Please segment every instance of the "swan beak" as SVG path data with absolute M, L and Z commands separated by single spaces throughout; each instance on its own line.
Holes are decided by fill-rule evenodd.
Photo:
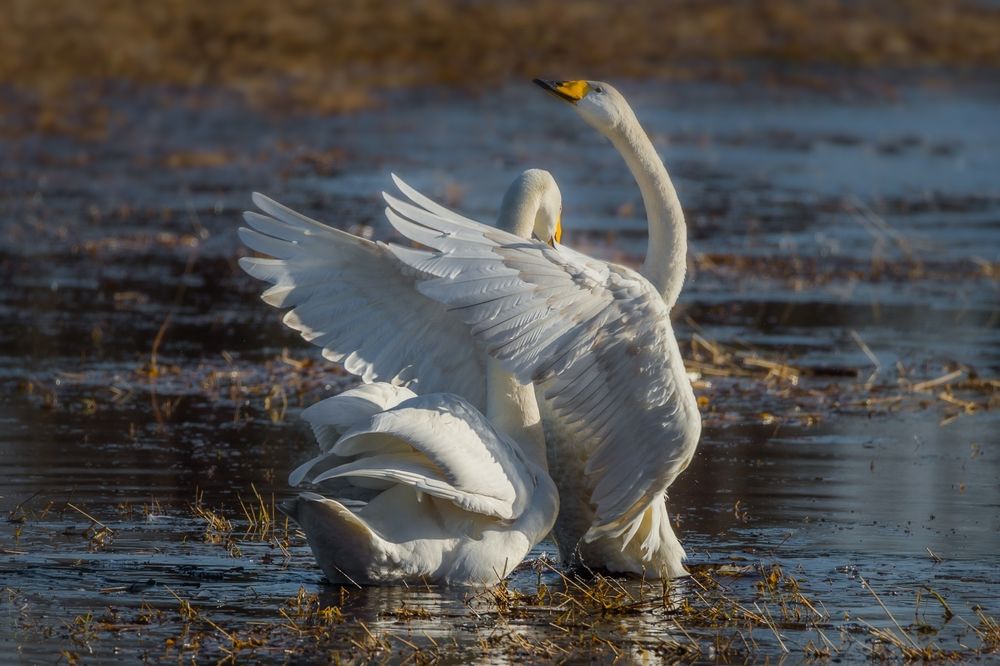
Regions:
M 557 222 L 556 228 L 553 236 L 549 239 L 548 244 L 549 246 L 554 248 L 556 243 L 561 243 L 562 231 L 561 218 Z
M 533 82 L 551 93 L 564 100 L 574 104 L 583 98 L 590 91 L 589 84 L 585 81 L 581 80 L 571 81 L 553 81 L 542 79 L 534 79 Z

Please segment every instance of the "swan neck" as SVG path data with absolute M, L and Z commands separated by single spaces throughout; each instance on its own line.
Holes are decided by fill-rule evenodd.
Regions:
M 640 271 L 658 290 L 669 307 L 674 306 L 682 287 L 686 271 L 687 235 L 683 212 L 676 191 L 664 165 L 650 140 L 633 114 L 629 114 L 624 122 L 608 136 L 625 161 L 639 187 L 647 215 L 649 235 L 646 257 Z
M 533 386 L 521 383 L 494 359 L 487 356 L 486 361 L 486 416 L 499 431 L 513 438 L 520 446 L 525 457 L 547 472 L 547 464 L 541 420 Z

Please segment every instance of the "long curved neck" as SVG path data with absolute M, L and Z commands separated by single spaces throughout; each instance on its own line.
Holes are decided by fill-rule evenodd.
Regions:
M 500 431 L 513 438 L 520 446 L 525 456 L 547 472 L 547 462 L 543 429 L 533 386 L 519 382 L 494 359 L 487 357 L 486 362 L 486 416 Z
M 633 114 L 629 114 L 626 121 L 607 136 L 625 160 L 640 189 L 648 220 L 649 236 L 646 257 L 640 271 L 659 291 L 669 308 L 675 304 L 682 287 L 686 270 L 687 235 L 683 212 L 675 189 L 664 165 L 650 140 Z

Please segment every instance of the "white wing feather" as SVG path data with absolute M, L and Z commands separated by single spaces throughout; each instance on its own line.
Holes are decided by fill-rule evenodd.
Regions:
M 686 376 L 665 303 L 648 280 L 628 268 L 591 259 L 568 248 L 527 241 L 486 225 L 443 219 L 427 209 L 419 211 L 388 196 L 387 217 L 400 233 L 435 250 L 431 252 L 389 246 L 399 260 L 434 277 L 418 283 L 421 293 L 448 306 L 451 313 L 467 323 L 479 343 L 522 381 L 535 381 L 564 427 L 572 432 L 588 457 L 587 468 L 596 515 L 589 537 L 623 534 L 652 502 L 662 501 L 663 492 L 690 461 L 700 433 L 700 417 Z
M 325 358 L 338 363 L 367 382 L 382 381 L 409 385 L 423 393 L 448 391 L 460 394 L 482 409 L 485 402 L 484 366 L 481 357 L 461 320 L 415 290 L 414 279 L 419 272 L 400 263 L 384 245 L 360 238 L 303 216 L 257 193 L 252 200 L 264 214 L 248 212 L 243 216 L 250 228 L 240 228 L 240 237 L 249 248 L 274 258 L 244 257 L 239 264 L 249 274 L 273 285 L 261 295 L 264 301 L 276 307 L 290 308 L 283 321 L 321 349 Z M 450 224 L 461 224 L 461 217 L 451 212 Z M 429 201 L 409 189 L 408 195 Z

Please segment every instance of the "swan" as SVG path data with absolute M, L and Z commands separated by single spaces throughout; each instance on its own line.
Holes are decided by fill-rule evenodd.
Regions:
M 591 126 L 609 140 L 623 158 L 639 187 L 647 215 L 648 239 L 646 258 L 638 271 L 661 296 L 667 312 L 676 304 L 686 273 L 687 233 L 684 215 L 676 190 L 662 161 L 624 96 L 607 82 L 581 80 L 559 81 L 536 79 L 533 82 L 566 103 Z M 642 514 L 644 522 L 637 528 L 634 522 L 623 537 L 593 539 L 594 532 L 584 532 L 584 521 L 590 512 L 585 508 L 578 513 L 565 510 L 555 531 L 584 562 L 621 572 L 646 573 L 658 570 L 671 577 L 686 575 L 683 564 L 686 554 L 673 532 L 665 506 L 666 489 L 689 464 L 700 438 L 701 418 L 668 318 L 664 316 L 667 326 L 661 349 L 670 370 L 669 385 L 676 393 L 670 402 L 675 409 L 664 422 L 664 441 L 648 440 L 647 450 L 634 454 L 658 459 L 662 470 L 657 482 L 663 489 L 663 498 L 654 497 Z M 562 426 L 557 414 L 552 413 L 550 402 L 542 402 L 550 461 L 572 461 L 582 454 L 588 456 L 587 467 L 593 474 L 596 463 L 589 460 L 589 450 L 606 444 L 600 440 L 584 444 Z M 573 484 L 579 470 L 577 465 L 570 465 L 567 470 L 556 469 L 552 472 L 561 490 L 564 505 L 584 507 L 593 484 Z M 648 535 L 640 554 L 627 547 L 629 535 L 634 531 Z M 587 535 L 582 544 L 577 538 L 581 533 Z
M 558 491 L 544 468 L 545 458 L 532 459 L 530 447 L 522 447 L 512 433 L 503 433 L 497 426 L 500 417 L 518 409 L 517 399 L 535 399 L 531 387 L 515 382 L 497 366 L 488 365 L 487 375 L 496 397 L 488 402 L 487 417 L 458 395 L 438 393 L 417 395 L 410 389 L 381 382 L 365 384 L 310 406 L 301 414 L 314 430 L 322 452 L 290 474 L 290 485 L 346 478 L 363 487 L 381 490 L 374 498 L 358 507 L 310 491 L 279 505 L 282 511 L 299 524 L 321 569 L 332 582 L 372 585 L 419 582 L 453 585 L 481 586 L 498 583 L 550 532 L 558 511 Z
M 453 332 L 445 311 L 414 289 L 415 278 L 427 274 L 398 261 L 385 244 L 373 243 L 306 218 L 256 193 L 253 200 L 266 215 L 248 212 L 240 236 L 249 247 L 274 258 L 246 257 L 240 263 L 249 274 L 272 283 L 263 300 L 278 306 L 294 306 L 284 320 L 364 379 L 389 375 L 394 382 L 372 382 L 317 403 L 303 411 L 322 452 L 290 474 L 289 485 L 344 480 L 379 493 L 359 507 L 312 492 L 303 492 L 282 505 L 282 510 L 301 526 L 318 563 L 330 581 L 363 584 L 426 582 L 455 585 L 487 585 L 500 581 L 550 532 L 558 512 L 558 492 L 548 474 L 535 391 L 479 352 L 477 368 L 457 368 L 465 381 L 481 367 L 483 374 L 471 394 L 485 401 L 485 416 L 471 400 L 449 392 L 417 392 L 397 383 L 427 359 L 400 355 L 423 347 L 448 362 L 448 339 L 415 341 L 422 343 L 388 355 L 358 342 L 352 331 L 319 310 L 330 306 L 370 339 L 396 324 L 419 325 L 403 315 L 406 308 L 417 308 L 417 315 L 436 311 L 437 318 L 422 322 L 424 336 Z M 561 195 L 550 173 L 529 169 L 514 181 L 503 200 L 498 224 L 527 246 L 554 243 L 561 235 Z M 415 377 L 410 385 L 423 388 L 448 379 L 433 373 Z M 400 190 L 433 209 L 435 205 L 397 179 Z M 461 217 L 441 209 L 455 226 L 464 224 Z M 367 310 L 354 318 L 346 310 L 353 305 Z M 389 295 L 379 299 L 380 285 Z
M 666 489 L 690 463 L 701 434 L 700 416 L 669 317 L 684 280 L 687 230 L 677 196 L 666 170 L 623 96 L 603 81 L 537 81 L 541 85 L 569 103 L 618 148 L 639 183 L 649 219 L 649 249 L 640 271 L 593 259 L 559 244 L 529 246 L 507 233 L 484 225 L 458 225 L 438 209 L 403 204 L 389 197 L 388 220 L 405 236 L 428 247 L 430 251 L 389 246 L 399 259 L 421 272 L 418 289 L 463 319 L 481 347 L 519 380 L 534 382 L 544 427 L 550 474 L 559 488 L 561 509 L 553 531 L 563 559 L 590 567 L 654 577 L 687 576 L 683 563 L 687 557 L 668 520 Z

